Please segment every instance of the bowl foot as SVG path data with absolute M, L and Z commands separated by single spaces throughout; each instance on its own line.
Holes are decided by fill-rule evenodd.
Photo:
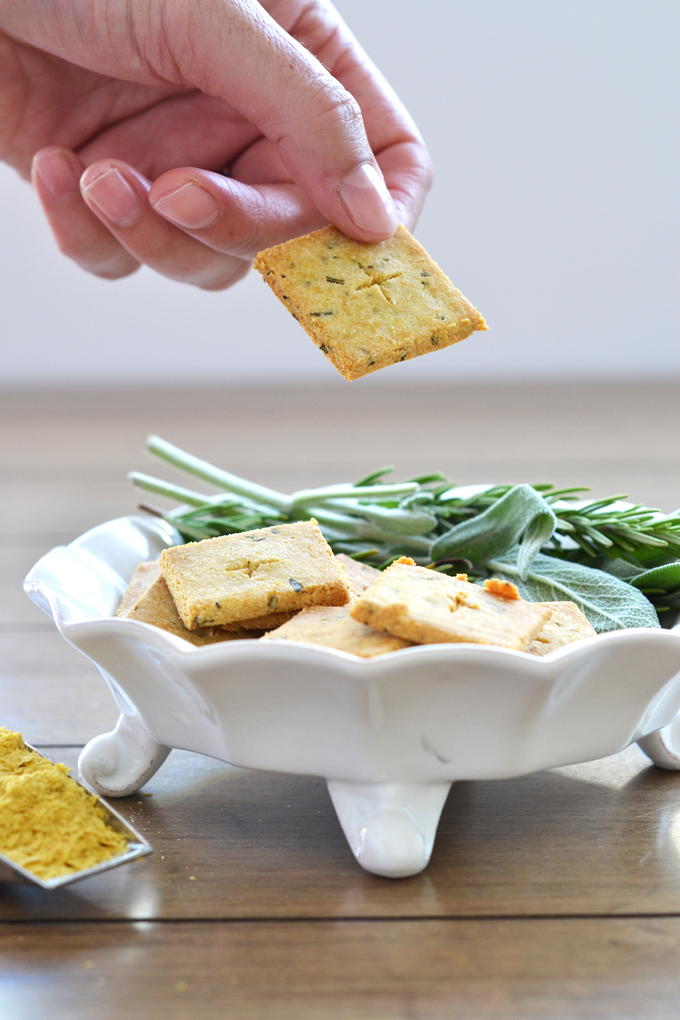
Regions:
M 78 765 L 81 776 L 100 795 L 110 797 L 122 797 L 137 791 L 151 778 L 166 759 L 171 749 L 156 742 L 132 716 L 121 715 L 114 730 L 94 738 L 87 744 L 79 756 Z
M 638 741 L 638 745 L 652 760 L 657 765 L 668 770 L 680 770 L 680 715 L 677 715 L 670 724 L 645 736 Z
M 451 783 L 390 783 L 368 784 L 329 780 L 328 787 L 332 801 L 346 837 L 359 864 L 370 872 L 389 878 L 401 878 L 417 874 L 427 866 L 430 858 L 438 823 Z

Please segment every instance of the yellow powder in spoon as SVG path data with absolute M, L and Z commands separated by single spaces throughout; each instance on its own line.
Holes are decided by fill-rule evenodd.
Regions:
M 71 778 L 65 765 L 53 763 L 26 746 L 20 734 L 0 727 L 0 852 L 42 879 L 47 879 L 86 870 L 124 852 L 127 846 L 126 837 L 110 826 L 96 796 L 89 793 Z

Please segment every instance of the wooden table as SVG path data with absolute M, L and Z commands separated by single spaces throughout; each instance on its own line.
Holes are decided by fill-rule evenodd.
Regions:
M 454 783 L 441 823 L 430 867 L 419 877 L 395 882 L 368 875 L 355 865 L 321 780 L 244 771 L 197 755 L 175 751 L 141 794 L 116 803 L 156 848 L 152 856 L 50 894 L 28 885 L 0 883 L 0 1017 L 13 1020 L 114 1018 L 372 1018 L 676 1018 L 680 988 L 680 775 L 656 769 L 635 746 L 609 759 L 505 781 Z M 460 482 L 515 481 L 591 482 L 598 496 L 620 491 L 670 512 L 680 504 L 680 407 L 674 385 L 580 385 L 391 389 L 368 382 L 325 389 L 0 393 L 0 543 L 0 722 L 72 766 L 83 743 L 112 726 L 117 713 L 96 668 L 60 638 L 53 625 L 21 592 L 21 579 L 39 555 L 104 520 L 133 511 L 137 499 L 124 477 L 129 469 L 151 469 L 142 455 L 144 435 L 151 430 L 234 471 L 285 490 L 357 477 L 387 461 L 399 464 L 399 478 L 436 468 Z

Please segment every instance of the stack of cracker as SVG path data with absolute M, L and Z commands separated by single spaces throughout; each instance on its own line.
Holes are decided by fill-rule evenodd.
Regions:
M 302 610 L 288 622 L 264 635 L 262 640 L 277 641 L 292 641 L 329 647 L 365 658 L 372 657 L 411 646 L 412 642 L 373 628 L 353 618 L 351 614 L 356 597 L 349 604 L 341 607 L 312 607 Z M 355 593 L 358 597 L 382 576 L 379 570 L 360 563 L 343 554 L 337 554 L 336 559 L 345 569 Z
M 221 641 L 257 637 L 289 620 L 298 611 L 309 606 L 344 606 L 355 595 L 346 570 L 337 560 L 315 521 L 279 525 L 169 548 L 163 552 L 158 564 L 143 564 L 137 569 L 116 615 L 159 627 L 196 645 L 203 645 Z
M 116 615 L 151 624 L 199 646 L 222 641 L 255 638 L 277 642 L 294 642 L 334 648 L 366 659 L 419 644 L 460 642 L 500 646 L 541 656 L 596 633 L 573 602 L 531 603 L 522 600 L 514 584 L 500 579 L 488 579 L 483 587 L 469 583 L 465 574 L 452 577 L 401 558 L 383 572 L 332 552 L 314 520 L 221 537 L 166 549 L 158 563 L 143 563 L 137 568 Z
M 595 631 L 574 603 L 530 603 L 522 600 L 515 585 L 496 578 L 487 580 L 484 587 L 469 583 L 466 575 L 448 576 L 431 569 L 416 566 L 413 560 L 402 558 L 382 572 L 356 564 L 368 586 L 355 582 L 358 597 L 352 605 L 338 609 L 307 609 L 279 628 L 265 635 L 264 640 L 274 641 L 291 640 L 331 647 L 365 657 L 381 654 L 418 644 L 447 643 L 470 643 L 492 645 L 543 655 L 573 641 L 594 635 Z

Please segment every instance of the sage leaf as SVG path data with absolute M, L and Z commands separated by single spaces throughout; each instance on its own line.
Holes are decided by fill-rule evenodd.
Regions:
M 615 576 L 624 581 L 631 582 L 633 578 L 646 571 L 644 566 L 634 564 L 622 559 L 613 559 L 605 554 L 601 554 L 593 559 L 589 565 L 595 568 L 600 569 Z
M 572 601 L 578 606 L 598 633 L 632 627 L 660 627 L 656 611 L 647 598 L 632 585 L 603 571 L 541 554 L 537 554 L 525 579 L 521 577 L 518 561 L 518 549 L 506 556 L 489 562 L 486 567 L 499 576 L 516 584 L 522 597 L 528 601 L 538 602 L 555 601 Z
M 375 503 L 371 504 L 365 504 L 357 500 L 343 499 L 325 501 L 321 507 L 342 511 L 349 516 L 360 517 L 380 527 L 385 531 L 394 535 L 416 536 L 428 534 L 434 530 L 437 524 L 437 519 L 416 505 L 409 509 L 397 508 L 391 509 Z M 310 507 L 310 512 L 315 513 L 314 508 Z
M 680 562 L 678 561 L 647 570 L 638 574 L 629 583 L 642 591 L 655 589 L 665 592 L 673 592 L 680 589 Z
M 513 487 L 483 512 L 456 525 L 433 542 L 431 552 L 433 561 L 449 557 L 463 557 L 478 565 L 483 565 L 493 558 L 502 556 L 519 543 L 522 538 L 521 557 L 518 565 L 520 576 L 525 577 L 534 557 L 552 535 L 557 522 L 555 515 L 546 500 L 530 485 L 522 484 Z
M 525 580 L 532 563 L 535 557 L 549 540 L 554 532 L 556 524 L 556 518 L 548 506 L 548 513 L 542 511 L 536 514 L 525 530 L 519 549 L 517 562 L 521 579 Z

